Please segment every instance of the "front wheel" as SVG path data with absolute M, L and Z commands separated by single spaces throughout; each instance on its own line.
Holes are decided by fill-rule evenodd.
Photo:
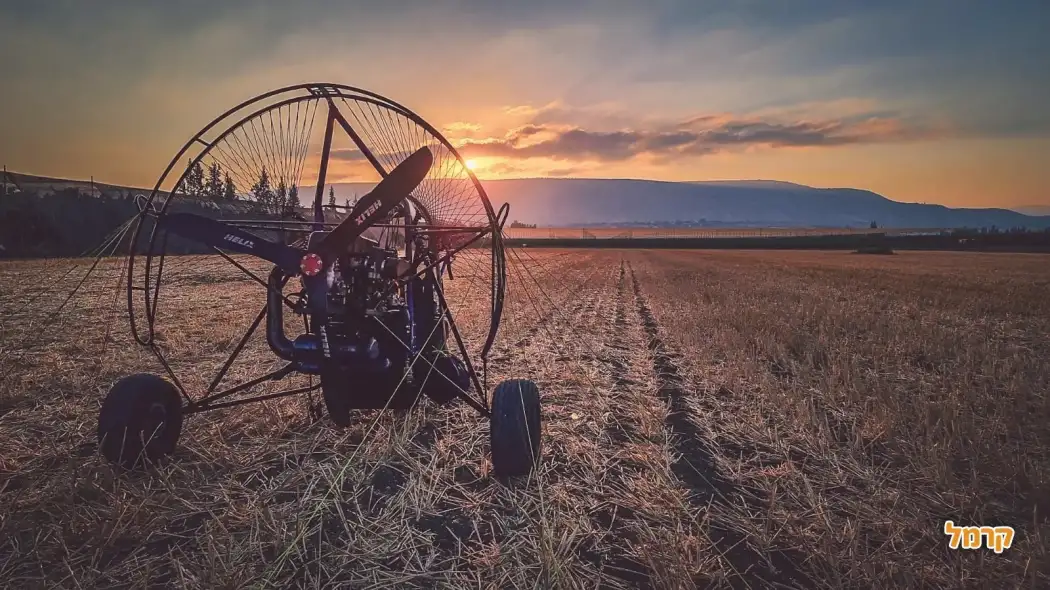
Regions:
M 172 383 L 156 375 L 143 373 L 123 377 L 111 387 L 100 409 L 97 435 L 101 453 L 109 460 L 129 468 L 136 467 L 146 461 L 155 462 L 172 453 L 181 432 L 183 416 L 180 394 Z
M 540 457 L 541 417 L 539 388 L 530 380 L 508 380 L 499 384 L 493 394 L 491 407 L 490 436 L 493 470 L 494 475 L 501 477 L 528 475 L 538 462 Z

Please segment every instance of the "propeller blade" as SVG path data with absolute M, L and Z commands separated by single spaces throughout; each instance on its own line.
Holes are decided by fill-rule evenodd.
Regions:
M 321 240 L 312 251 L 326 259 L 333 255 L 338 255 L 343 252 L 369 227 L 389 213 L 419 185 L 429 172 L 433 162 L 433 156 L 430 150 L 424 146 L 397 165 L 370 193 L 359 200 L 346 219 Z
M 296 248 L 267 240 L 220 221 L 200 215 L 188 213 L 174 213 L 163 216 L 160 223 L 166 230 L 209 246 L 256 256 L 273 263 L 289 274 L 294 276 L 300 272 L 300 262 L 305 252 Z

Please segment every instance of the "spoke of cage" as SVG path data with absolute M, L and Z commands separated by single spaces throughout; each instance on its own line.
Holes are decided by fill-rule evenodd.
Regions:
M 314 391 L 320 388 L 320 384 L 315 385 L 311 383 L 310 385 L 294 389 L 287 390 L 224 402 L 204 405 L 199 405 L 187 407 L 184 411 L 186 414 L 190 414 L 219 409 L 233 407 L 250 403 L 254 403 L 297 395 Z
M 309 130 L 309 133 L 305 133 L 300 136 L 299 146 L 296 152 L 297 156 L 297 162 L 296 175 L 297 183 L 301 182 L 301 178 L 309 146 L 309 140 L 312 135 L 313 127 L 318 109 L 319 100 L 315 100 L 307 103 L 307 108 L 303 118 L 304 125 L 303 129 Z
M 332 109 L 336 120 L 357 147 L 365 157 L 368 162 L 372 165 L 382 178 L 386 178 L 388 174 L 387 170 L 376 158 L 369 147 L 365 143 L 361 137 L 336 106 L 332 103 L 331 109 Z M 347 104 L 345 98 L 342 98 L 343 103 Z
M 153 343 L 149 345 L 150 351 L 154 354 L 173 383 L 190 406 L 195 401 L 190 397 L 181 381 L 175 373 L 167 359 L 157 344 Z
M 45 327 L 51 323 L 72 299 L 83 286 L 102 260 L 111 256 L 115 251 L 123 237 L 130 227 L 128 225 L 121 234 L 116 239 L 111 241 L 108 253 L 104 251 L 99 254 L 94 260 L 82 279 L 77 284 L 65 299 L 59 307 L 50 314 L 48 320 L 44 323 Z
M 272 162 L 272 169 L 278 178 L 287 182 L 285 175 L 284 163 L 280 158 L 280 146 L 273 127 L 273 108 L 259 117 L 260 128 L 263 130 L 263 138 L 265 139 L 268 159 Z M 267 119 L 269 122 L 269 127 L 267 127 Z
M 412 274 L 406 277 L 402 277 L 402 280 L 418 279 L 431 270 L 438 267 L 440 264 L 445 263 L 464 250 L 468 248 L 473 244 L 491 232 L 491 228 L 485 228 L 477 233 L 470 241 L 460 246 L 453 250 L 447 252 L 423 268 L 412 272 Z
M 207 407 L 214 401 L 225 398 L 253 387 L 267 381 L 280 380 L 296 371 L 297 363 L 288 363 L 280 368 L 241 384 L 217 393 L 208 392 L 204 397 L 191 404 L 200 407 Z
M 271 288 L 268 283 L 260 278 L 220 249 L 215 247 L 212 247 L 219 255 L 232 264 L 253 280 L 263 286 L 269 291 Z M 282 301 L 292 310 L 296 310 L 295 306 L 282 292 L 281 295 Z
M 113 299 L 110 304 L 110 313 L 108 319 L 105 333 L 103 339 L 103 344 L 101 357 L 104 358 L 107 351 L 113 328 L 115 324 L 114 317 L 120 305 L 120 296 L 123 290 L 121 287 L 127 275 L 129 264 L 129 260 L 126 256 L 123 261 L 120 274 L 113 289 Z
M 260 162 L 257 153 L 244 127 L 243 126 L 238 128 L 227 137 L 227 143 L 231 139 L 237 144 L 235 149 L 244 157 L 246 164 L 253 172 L 258 173 L 264 167 Z M 248 182 L 254 182 L 249 177 Z
M 519 285 L 529 302 L 540 317 L 537 318 L 537 323 L 547 331 L 546 324 L 559 309 L 559 305 L 550 299 L 542 287 L 534 277 L 530 277 L 534 283 L 547 298 L 551 305 L 549 313 L 545 313 L 540 307 L 527 284 L 524 280 L 519 279 Z M 578 288 L 583 288 L 599 270 L 595 268 L 578 286 Z M 568 321 L 565 321 L 566 326 L 570 325 Z
M 583 372 L 584 375 L 592 391 L 597 391 L 598 389 L 595 378 L 589 372 Z M 559 347 L 559 342 L 544 325 L 544 329 L 547 333 L 553 346 L 558 349 L 559 353 L 565 354 Z M 581 285 L 586 284 L 594 274 L 592 273 Z M 565 325 L 571 329 L 571 325 L 567 324 Z M 572 333 L 575 333 L 574 329 Z
M 410 124 L 417 134 L 413 137 L 419 144 L 433 145 L 436 161 L 431 174 L 414 192 L 432 213 L 438 217 L 447 218 L 446 211 L 450 205 L 448 197 L 450 192 L 455 192 L 452 205 L 457 215 L 470 203 L 474 205 L 474 211 L 468 214 L 472 217 L 486 217 L 474 187 L 463 174 L 461 162 L 446 148 L 426 132 L 422 138 L 418 135 L 420 129 L 415 122 L 407 119 L 399 122 Z M 360 131 L 366 145 L 369 137 L 377 136 L 378 140 L 373 142 L 384 146 L 384 153 L 375 158 L 389 159 L 410 150 L 406 150 L 405 146 L 395 146 L 396 141 L 392 134 L 376 132 L 376 127 L 389 127 L 380 122 L 385 119 L 389 123 L 396 113 L 383 108 L 383 116 L 377 116 L 375 106 L 368 104 L 356 110 L 348 104 L 347 111 L 357 122 L 356 126 Z M 406 138 L 404 124 L 397 126 L 396 134 L 403 142 Z M 457 181 L 449 172 L 455 168 L 460 174 L 461 178 Z M 438 187 L 438 195 L 430 189 Z M 360 107 L 362 101 L 355 101 L 355 105 Z M 469 203 L 463 203 L 465 198 Z
M 522 263 L 522 266 L 529 275 L 529 277 L 552 306 L 552 311 L 561 312 L 561 307 L 553 301 L 528 269 L 528 266 Z M 577 340 L 584 343 L 589 353 L 593 356 L 597 356 L 597 353 L 590 346 L 586 339 L 582 338 L 577 338 Z M 562 318 L 564 324 L 574 335 L 578 335 L 563 315 Z M 512 253 L 521 263 L 520 256 L 517 254 L 516 249 L 512 249 Z M 531 300 L 531 295 L 526 288 L 526 292 Z M 525 289 L 523 282 L 521 287 Z
M 365 141 L 362 135 L 367 135 L 371 140 L 374 135 L 374 130 L 372 125 L 360 117 L 358 109 L 362 101 L 355 100 L 352 107 L 344 97 L 344 102 L 356 122 L 355 131 L 359 130 L 358 137 L 364 145 L 374 144 L 379 145 L 381 151 L 378 156 L 369 147 L 367 152 L 373 156 L 368 158 L 370 163 L 379 171 L 393 168 L 396 162 L 385 161 L 380 164 L 380 157 L 388 155 L 382 152 L 384 148 L 379 141 Z M 385 172 L 380 173 L 385 177 Z
M 259 326 L 267 314 L 267 305 L 264 304 L 262 308 L 256 317 L 224 363 L 220 370 L 213 379 L 206 392 L 209 395 L 213 393 L 223 379 L 235 360 L 239 355 Z
M 266 154 L 257 128 L 255 124 L 256 118 L 252 118 L 243 127 L 246 137 L 248 134 L 248 127 L 252 128 L 249 143 L 257 156 L 262 169 L 269 169 L 271 175 L 275 173 L 271 160 Z
M 446 381 L 451 384 L 456 388 L 458 396 L 470 405 L 484 414 L 489 411 L 486 407 L 470 396 L 469 392 L 465 390 L 443 373 L 437 370 L 436 365 L 423 355 L 421 359 L 431 370 L 420 386 L 422 388 L 429 379 L 430 372 L 436 371 Z M 380 325 L 406 350 L 411 352 L 411 347 L 403 341 L 400 337 L 381 321 L 374 319 Z M 462 351 L 466 357 L 466 351 Z
M 104 256 L 102 253 L 107 248 L 114 244 L 118 245 L 137 218 L 137 216 L 133 216 L 110 234 L 97 246 L 90 248 L 84 253 L 86 254 L 90 251 L 99 253 L 95 259 L 95 263 Z M 18 309 L 14 311 L 14 315 L 20 314 L 41 297 L 52 292 L 75 270 L 80 267 L 80 263 L 73 263 L 66 271 L 63 275 L 56 280 L 52 281 L 42 290 L 31 297 L 31 299 Z
M 463 355 L 463 360 L 481 399 L 484 400 L 481 405 L 485 405 L 487 392 L 483 390 L 482 386 L 478 379 L 477 374 L 458 328 L 450 312 L 440 282 L 434 279 L 435 290 L 438 295 L 440 303 L 443 309 L 442 315 L 449 315 L 449 320 L 448 325 Z
M 575 292 L 572 284 L 569 284 L 559 292 L 559 298 L 565 293 L 563 292 L 571 291 Z M 577 288 L 582 287 L 582 284 L 586 284 L 595 273 L 597 269 L 592 269 L 592 271 L 581 285 L 577 285 Z M 552 310 L 543 317 L 544 321 L 555 315 L 556 309 L 552 308 Z M 528 279 L 527 278 L 518 278 L 519 281 L 523 282 Z M 514 272 L 512 276 L 516 277 L 520 273 Z M 527 288 L 527 284 L 522 284 L 523 289 Z M 552 306 L 556 308 L 557 304 L 552 303 Z M 527 291 L 525 293 L 527 296 L 531 294 Z
M 240 181 L 245 190 L 249 190 L 253 183 L 258 179 L 260 167 L 254 155 L 247 150 L 241 139 L 241 130 L 237 129 L 214 148 L 211 153 L 213 158 L 216 152 L 226 157 L 226 149 L 230 150 L 231 157 L 227 164 L 229 168 L 230 163 L 236 164 L 236 171 L 240 176 Z M 236 162 L 232 157 L 236 155 Z

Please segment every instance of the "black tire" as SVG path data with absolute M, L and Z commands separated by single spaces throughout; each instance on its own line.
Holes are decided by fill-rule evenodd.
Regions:
M 132 469 L 147 462 L 157 462 L 173 452 L 181 432 L 183 417 L 182 401 L 178 389 L 169 381 L 153 374 L 135 374 L 120 379 L 111 388 L 102 404 L 99 415 L 98 440 L 101 453 L 110 461 Z
M 493 393 L 491 409 L 490 432 L 493 472 L 497 477 L 521 476 L 529 474 L 539 461 L 541 449 L 540 441 L 541 429 L 540 393 L 536 384 L 530 380 L 508 380 L 499 384 Z

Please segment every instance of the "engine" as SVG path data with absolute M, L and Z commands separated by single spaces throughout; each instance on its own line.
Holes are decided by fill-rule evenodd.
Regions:
M 426 382 L 424 392 L 442 404 L 470 386 L 463 362 L 451 355 L 444 354 L 446 334 L 440 316 L 434 276 L 430 275 L 407 281 L 401 280 L 411 267 L 396 250 L 381 248 L 369 239 L 359 243 L 328 267 L 322 280 L 301 280 L 306 296 L 296 311 L 306 317 L 308 330 L 291 341 L 284 334 L 282 287 L 283 274 L 276 268 L 271 275 L 267 319 L 267 336 L 271 349 L 279 356 L 294 363 L 298 371 L 321 376 L 325 396 L 353 395 L 355 407 L 385 407 L 392 392 L 397 389 L 393 406 L 409 405 L 416 394 L 413 387 L 398 387 L 401 383 Z M 418 380 L 405 371 L 417 351 L 428 360 L 415 363 L 414 371 L 424 371 Z M 430 366 L 444 377 L 430 376 Z
M 312 318 L 311 332 L 322 335 L 322 346 L 326 340 L 333 357 L 341 360 L 348 355 L 371 363 L 373 369 L 403 368 L 412 342 L 407 292 L 395 281 L 406 268 L 407 263 L 393 250 L 374 247 L 365 252 L 352 252 L 338 259 L 329 272 L 325 317 Z

